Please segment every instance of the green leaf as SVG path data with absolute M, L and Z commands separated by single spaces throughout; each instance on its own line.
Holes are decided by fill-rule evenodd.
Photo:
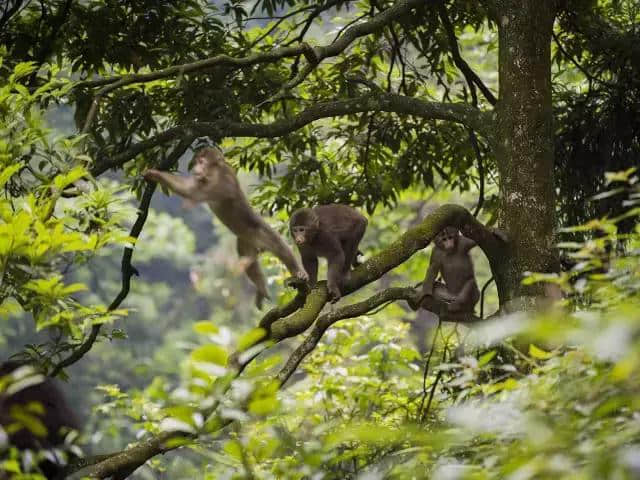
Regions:
M 204 335 L 212 335 L 218 333 L 219 329 L 213 322 L 205 321 L 200 321 L 193 324 L 193 329 L 196 333 Z
M 16 164 L 10 165 L 3 169 L 0 173 L 0 188 L 4 187 L 4 186 L 13 175 L 21 169 L 24 164 L 23 162 L 17 162 Z
M 242 351 L 254 345 L 266 336 L 266 330 L 262 328 L 258 327 L 249 331 L 240 337 L 237 343 L 237 350 Z
M 249 404 L 249 412 L 256 415 L 267 415 L 277 410 L 279 402 L 276 396 L 271 396 L 269 397 L 265 397 L 259 398 L 252 400 Z
M 478 366 L 481 367 L 487 364 L 495 357 L 497 353 L 494 349 L 482 355 L 478 360 Z
M 554 355 L 539 348 L 533 344 L 529 344 L 529 355 L 534 358 L 542 360 L 546 360 L 552 358 Z
M 237 460 L 242 460 L 242 447 L 237 440 L 229 440 L 224 446 L 224 451 L 231 457 Z
M 87 175 L 87 172 L 85 168 L 81 166 L 76 166 L 71 170 L 63 174 L 57 175 L 54 180 L 54 185 L 59 189 L 57 190 L 62 190 L 69 185 L 73 183 L 79 179 Z
M 193 361 L 198 362 L 214 363 L 219 365 L 226 366 L 227 362 L 228 354 L 223 348 L 217 345 L 203 345 L 192 352 L 190 356 Z
M 25 77 L 36 71 L 38 67 L 36 62 L 22 62 L 17 64 L 14 68 L 13 74 L 10 77 L 10 81 L 13 82 L 20 79 Z

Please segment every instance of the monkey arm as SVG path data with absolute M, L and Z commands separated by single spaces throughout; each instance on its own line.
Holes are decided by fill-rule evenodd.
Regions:
M 476 246 L 477 244 L 475 241 L 463 235 L 462 234 L 459 238 L 460 248 L 462 252 L 466 252 L 470 250 Z
M 422 295 L 433 295 L 434 282 L 440 270 L 441 266 L 441 257 L 437 248 L 438 247 L 434 247 L 430 259 L 429 267 L 428 267 L 422 287 Z
M 318 264 L 318 259 L 316 255 L 311 252 L 302 249 L 300 250 L 302 263 L 305 270 L 308 275 L 309 279 L 309 286 L 314 287 L 317 282 Z
M 144 178 L 150 181 L 155 181 L 166 187 L 172 191 L 183 197 L 193 201 L 204 201 L 199 194 L 200 190 L 194 177 L 186 177 L 175 175 L 167 172 L 151 169 L 144 172 Z
M 258 231 L 258 236 L 265 249 L 271 252 L 283 262 L 288 269 L 292 276 L 295 276 L 303 280 L 307 280 L 307 276 L 301 268 L 290 248 L 278 234 L 265 223 L 264 222 L 264 227 Z M 316 260 L 316 273 L 317 271 L 317 258 Z

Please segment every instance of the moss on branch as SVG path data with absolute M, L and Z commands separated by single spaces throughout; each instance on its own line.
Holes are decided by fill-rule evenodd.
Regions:
M 343 287 L 343 297 L 375 281 L 394 268 L 406 261 L 417 252 L 425 248 L 444 227 L 451 225 L 463 230 L 467 236 L 475 241 L 488 257 L 491 266 L 504 260 L 503 256 L 505 244 L 503 240 L 475 219 L 468 210 L 458 205 L 450 204 L 440 207 L 424 219 L 421 223 L 405 232 L 393 243 L 352 271 L 351 276 Z M 274 321 L 271 325 L 271 340 L 277 341 L 297 335 L 306 330 L 314 323 L 328 299 L 326 282 L 319 282 L 318 286 L 310 292 L 303 307 L 291 315 Z M 396 299 L 412 300 L 412 295 L 407 294 Z M 452 317 L 452 320 L 459 321 L 465 319 L 456 319 Z M 358 305 L 366 306 L 365 301 Z M 339 309 L 350 308 L 354 306 L 349 306 Z M 363 314 L 370 310 L 364 310 Z

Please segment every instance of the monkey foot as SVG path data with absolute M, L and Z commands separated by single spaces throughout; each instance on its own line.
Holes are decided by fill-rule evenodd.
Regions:
M 294 288 L 300 291 L 304 291 L 302 290 L 308 291 L 309 287 L 307 281 L 295 276 L 294 276 L 287 278 L 284 283 L 286 287 L 293 288 Z

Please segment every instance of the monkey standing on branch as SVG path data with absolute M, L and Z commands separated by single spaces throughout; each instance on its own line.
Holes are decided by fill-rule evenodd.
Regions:
M 301 256 L 302 263 L 308 275 L 310 286 L 314 287 L 317 281 L 318 263 L 318 257 L 325 257 L 328 263 L 327 286 L 330 298 L 336 302 L 341 296 L 341 292 L 345 278 L 349 275 L 351 266 L 357 266 L 358 246 L 365 232 L 368 222 L 364 216 L 350 206 L 338 204 L 333 204 L 295 210 L 290 219 L 290 230 Z
M 209 147 L 198 150 L 195 154 L 192 176 L 184 177 L 153 169 L 147 170 L 144 174 L 145 180 L 158 182 L 184 198 L 196 203 L 206 201 L 219 220 L 237 236 L 237 250 L 242 262 L 246 264 L 245 272 L 257 289 L 256 306 L 261 309 L 263 299 L 269 297 L 264 276 L 262 272 L 257 258 L 259 253 L 264 250 L 270 251 L 283 262 L 293 276 L 305 281 L 309 278 L 297 261 L 292 251 L 278 234 L 251 207 L 239 184 L 235 171 L 227 164 L 221 150 Z
M 474 308 L 480 297 L 480 293 L 476 282 L 473 264 L 469 252 L 476 245 L 475 241 L 461 235 L 456 227 L 447 227 L 436 235 L 428 269 L 422 288 L 423 301 L 422 307 L 435 313 L 439 311 L 436 303 L 445 303 L 449 312 L 456 313 L 472 313 Z M 444 284 L 436 281 L 438 273 L 441 274 Z

